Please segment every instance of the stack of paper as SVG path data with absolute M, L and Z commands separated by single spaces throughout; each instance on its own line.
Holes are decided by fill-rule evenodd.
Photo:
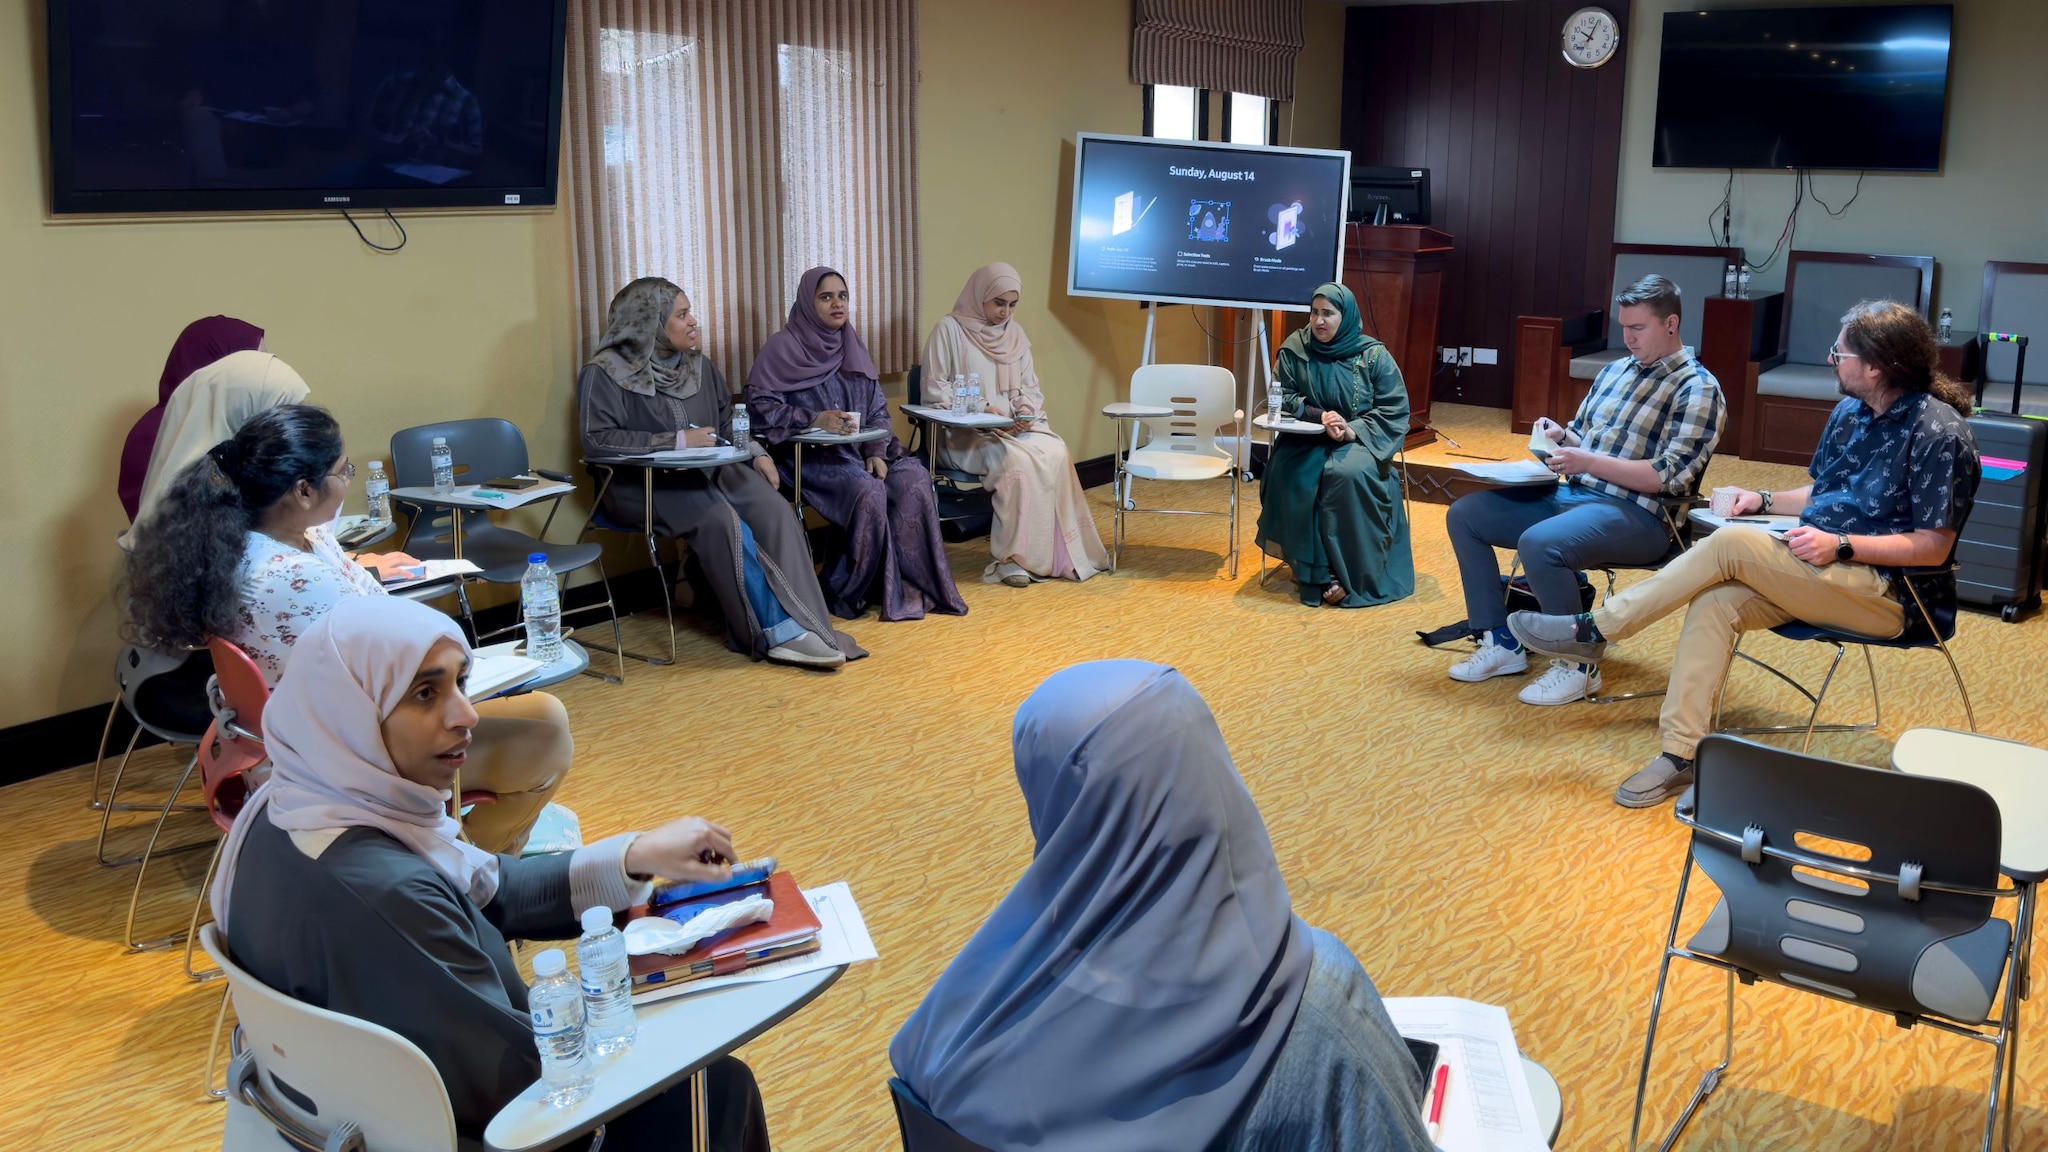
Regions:
M 664 450 L 637 455 L 632 459 L 642 459 L 657 463 L 676 463 L 692 461 L 715 460 L 726 458 L 741 459 L 746 455 L 746 450 L 723 444 L 701 447 Z
M 1446 1152 L 1547 1152 L 1546 1134 L 1541 1130 L 1506 1009 L 1453 997 L 1388 998 L 1383 1002 L 1398 1032 L 1405 1037 L 1439 1044 L 1439 1060 L 1450 1066 L 1439 1146 Z
M 1514 485 L 1557 482 L 1558 477 L 1546 465 L 1534 460 L 1525 460 L 1497 463 L 1452 463 L 1450 467 L 1471 476 L 1496 483 Z
M 544 666 L 539 661 L 507 652 L 486 650 L 474 652 L 466 685 L 466 694 L 472 699 L 484 699 L 501 690 L 532 679 Z

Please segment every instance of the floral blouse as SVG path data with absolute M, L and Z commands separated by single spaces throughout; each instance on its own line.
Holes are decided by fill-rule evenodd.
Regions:
M 310 550 L 297 549 L 256 531 L 248 533 L 238 576 L 242 597 L 239 628 L 229 639 L 251 657 L 273 687 L 281 676 L 291 648 L 306 629 L 347 596 L 385 595 L 375 575 L 346 557 L 325 526 L 308 529 L 306 536 Z

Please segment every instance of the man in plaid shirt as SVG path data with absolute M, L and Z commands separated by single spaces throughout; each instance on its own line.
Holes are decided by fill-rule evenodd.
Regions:
M 1566 614 L 1581 611 L 1579 570 L 1607 565 L 1650 565 L 1664 558 L 1673 545 L 1660 499 L 1696 492 L 1722 430 L 1726 407 L 1720 385 L 1679 340 L 1681 305 L 1678 287 L 1663 276 L 1646 276 L 1613 299 L 1629 354 L 1603 368 L 1569 426 L 1540 418 L 1536 428 L 1554 444 L 1545 461 L 1566 483 L 1473 492 L 1453 503 L 1446 525 L 1459 565 L 1469 625 L 1479 640 L 1478 651 L 1449 668 L 1451 679 L 1471 683 L 1527 671 L 1527 653 L 1509 630 L 1495 547 L 1514 547 L 1543 613 Z M 1518 694 L 1524 703 L 1555 706 L 1599 693 L 1602 684 L 1597 666 L 1554 658 L 1547 672 Z

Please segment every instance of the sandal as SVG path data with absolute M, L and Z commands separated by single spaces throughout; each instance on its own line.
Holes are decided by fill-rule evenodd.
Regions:
M 1338 582 L 1332 581 L 1323 592 L 1321 598 L 1324 605 L 1334 606 L 1342 602 L 1349 595 Z

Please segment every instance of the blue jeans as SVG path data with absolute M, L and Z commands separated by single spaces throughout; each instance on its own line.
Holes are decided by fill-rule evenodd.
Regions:
M 770 588 L 760 563 L 754 535 L 750 526 L 740 519 L 743 556 L 743 584 L 746 597 L 763 632 L 768 647 L 775 647 L 803 635 L 807 630 L 789 615 Z
M 1505 626 L 1506 613 L 1495 547 L 1515 548 L 1543 613 L 1572 614 L 1582 610 L 1577 576 L 1581 569 L 1609 564 L 1654 564 L 1670 550 L 1670 537 L 1662 517 L 1631 501 L 1562 484 L 1542 487 L 1510 487 L 1472 493 L 1455 501 L 1447 514 L 1447 529 L 1459 566 L 1469 625 L 1475 632 Z

